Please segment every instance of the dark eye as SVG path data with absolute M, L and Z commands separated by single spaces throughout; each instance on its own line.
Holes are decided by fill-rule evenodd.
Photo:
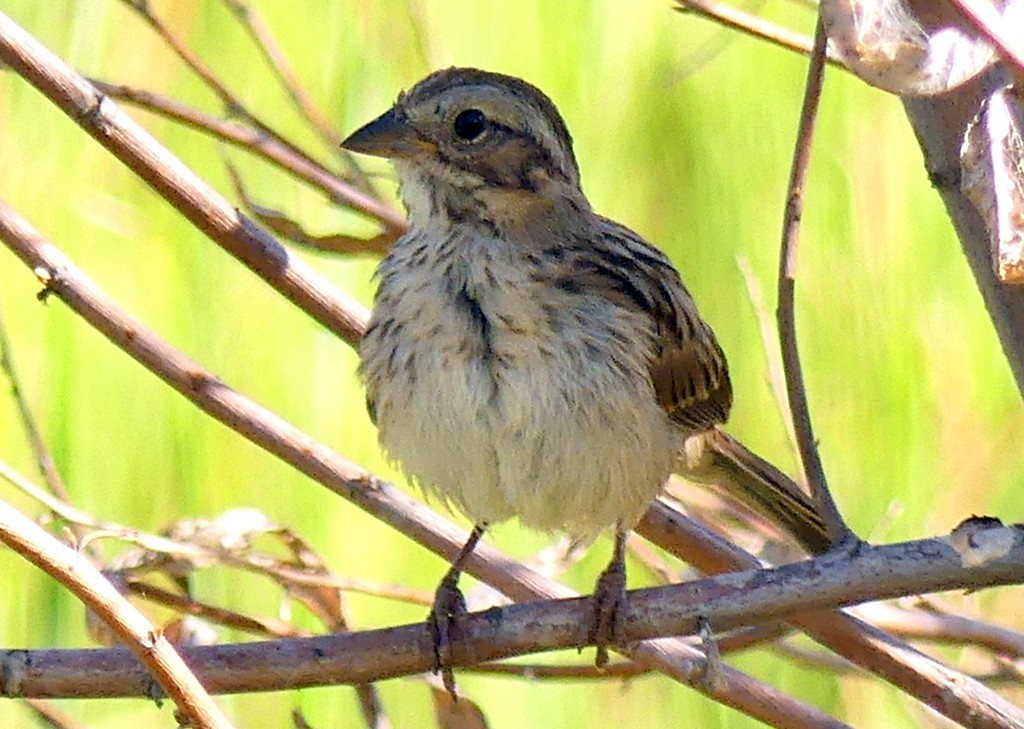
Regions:
M 478 109 L 469 109 L 461 112 L 457 115 L 454 121 L 453 128 L 456 135 L 463 140 L 467 141 L 471 141 L 479 137 L 486 129 L 488 122 L 487 118 L 483 112 Z

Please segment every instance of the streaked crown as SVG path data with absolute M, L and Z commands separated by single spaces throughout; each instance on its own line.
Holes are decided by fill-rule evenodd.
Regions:
M 469 68 L 449 68 L 432 73 L 400 96 L 390 110 L 351 135 L 342 145 L 348 150 L 392 158 L 416 165 L 434 176 L 450 179 L 451 174 L 442 174 L 442 169 L 457 173 L 474 186 L 520 190 L 539 190 L 551 182 L 579 190 L 579 172 L 568 130 L 556 107 L 544 93 L 530 84 L 511 76 Z

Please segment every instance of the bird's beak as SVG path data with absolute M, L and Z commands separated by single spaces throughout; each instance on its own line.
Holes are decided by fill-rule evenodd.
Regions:
M 394 107 L 382 115 L 357 130 L 344 140 L 340 146 L 345 149 L 354 152 L 388 158 L 408 158 L 424 151 L 436 151 L 436 145 L 420 138 L 411 124 L 397 113 Z

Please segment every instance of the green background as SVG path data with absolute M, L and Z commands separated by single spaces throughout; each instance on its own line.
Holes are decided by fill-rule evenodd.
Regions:
M 765 348 L 738 260 L 748 261 L 773 313 L 782 204 L 805 73 L 805 60 L 672 11 L 668 0 L 521 2 L 254 0 L 319 104 L 342 134 L 384 111 L 398 92 L 438 66 L 472 65 L 525 77 L 550 93 L 573 132 L 586 191 L 596 209 L 631 226 L 670 253 L 728 355 L 737 397 L 729 429 L 786 469 L 795 463 L 767 379 Z M 806 202 L 797 295 L 800 342 L 821 451 L 840 505 L 858 533 L 876 542 L 944 533 L 972 513 L 1024 518 L 1012 486 L 1024 475 L 1016 447 L 1024 435 L 1021 404 L 972 279 L 897 100 L 833 69 L 828 71 Z M 368 469 L 401 481 L 381 459 L 354 373 L 355 355 L 215 246 L 9 69 L 0 74 L 0 196 L 19 210 L 128 310 L 228 382 Z M 0 301 L 27 396 L 79 509 L 152 532 L 179 518 L 206 516 L 246 504 L 303 533 L 339 574 L 432 590 L 445 565 L 439 560 L 210 420 L 54 300 L 41 306 L 36 278 L 8 252 L 0 250 Z M 625 682 L 556 683 L 462 675 L 459 683 L 495 727 L 675 726 L 742 727 L 757 723 L 660 676 Z M 82 73 L 170 95 L 218 115 L 219 104 L 136 16 L 115 0 L 4 0 L 0 8 Z M 331 154 L 305 129 L 232 16 L 218 0 L 166 0 L 152 7 L 253 108 L 323 157 Z M 253 196 L 319 232 L 372 232 L 371 225 L 246 155 L 143 112 L 130 110 L 154 135 L 220 191 L 232 198 L 223 158 L 238 165 Z M 929 721 L 920 706 L 873 678 L 800 667 L 771 653 L 755 652 L 729 662 L 858 726 L 917 726 Z M 89 646 L 80 604 L 10 551 L 1 551 L 0 645 L 6 648 Z M 240 727 L 284 727 L 297 706 L 315 727 L 360 725 L 351 689 L 332 688 L 221 700 Z M 169 708 L 126 701 L 61 702 L 63 708 L 95 727 L 173 726 Z M 266 585 L 210 570 L 196 582 L 200 598 L 261 614 L 276 614 L 279 595 Z M 429 690 L 411 678 L 381 684 L 385 707 L 395 727 L 431 726 Z M 298 253 L 342 287 L 368 304 L 374 261 Z M 349 602 L 355 627 L 377 627 L 419 620 L 423 609 L 354 595 Z M 0 458 L 33 478 L 36 471 L 10 399 L 0 399 Z M 1005 624 L 1020 626 L 1019 592 L 1003 590 L 954 600 Z M 760 8 L 763 15 L 810 34 L 814 15 L 804 5 L 772 1 Z M 494 542 L 525 557 L 546 541 L 511 524 L 495 529 Z M 608 556 L 606 539 L 566 579 L 586 591 Z M 15 702 L 2 702 L 0 726 L 29 726 L 29 713 Z M 0 495 L 37 515 L 39 508 L 0 483 Z M 976 667 L 970 651 L 944 649 L 944 658 Z

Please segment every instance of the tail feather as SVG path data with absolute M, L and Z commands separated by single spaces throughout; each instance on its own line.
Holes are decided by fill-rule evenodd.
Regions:
M 680 475 L 699 482 L 716 484 L 776 523 L 795 538 L 812 554 L 821 554 L 832 546 L 827 527 L 810 496 L 790 477 L 719 428 L 714 428 L 687 440 L 680 462 Z

